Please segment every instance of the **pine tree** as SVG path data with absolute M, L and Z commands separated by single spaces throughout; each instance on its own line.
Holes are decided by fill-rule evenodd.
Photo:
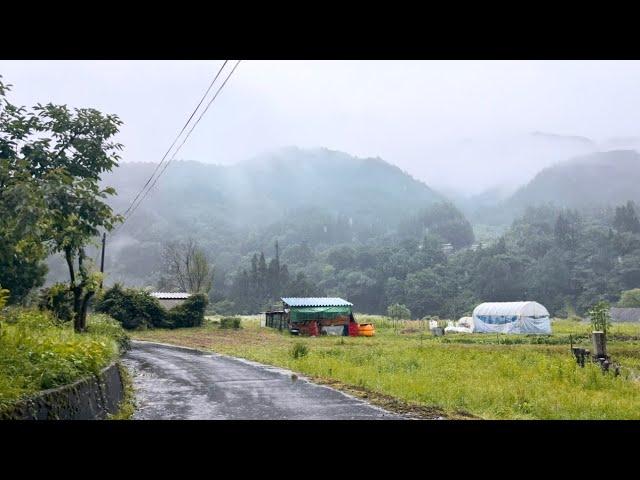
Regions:
M 261 252 L 258 263 L 258 296 L 260 304 L 264 303 L 266 301 L 268 294 L 268 271 L 266 262 L 265 257 L 263 252 Z
M 634 203 L 628 200 L 627 204 L 616 208 L 615 217 L 613 223 L 615 229 L 621 232 L 625 232 L 640 233 L 640 221 L 636 213 Z

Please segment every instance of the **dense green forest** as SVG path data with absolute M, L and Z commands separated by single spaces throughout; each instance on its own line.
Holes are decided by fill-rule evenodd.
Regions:
M 583 314 L 588 306 L 601 298 L 616 302 L 622 291 L 640 286 L 640 232 L 637 226 L 637 207 L 626 201 L 637 197 L 631 185 L 640 170 L 636 152 L 608 152 L 575 159 L 545 170 L 506 200 L 493 203 L 498 214 L 490 215 L 485 224 L 466 214 L 442 196 L 399 169 L 379 159 L 361 159 L 325 149 L 303 150 L 289 148 L 231 167 L 179 161 L 129 222 L 107 241 L 107 284 L 116 282 L 155 289 L 173 289 L 163 253 L 170 242 L 191 240 L 203 253 L 214 271 L 209 306 L 220 313 L 256 313 L 284 296 L 334 295 L 350 299 L 361 312 L 382 313 L 393 303 L 405 304 L 417 319 L 429 314 L 453 319 L 470 312 L 478 302 L 532 299 L 545 304 L 554 315 Z M 102 179 L 104 184 L 115 186 L 119 196 L 111 201 L 116 212 L 129 203 L 155 164 L 124 164 Z M 50 261 L 50 279 L 61 269 L 59 261 Z M 606 175 L 606 187 L 598 190 L 597 175 Z M 581 181 L 570 180 L 573 172 Z
M 422 238 L 406 238 L 390 245 L 335 246 L 315 253 L 305 245 L 289 249 L 287 254 L 267 262 L 261 253 L 232 281 L 228 294 L 236 309 L 245 312 L 255 311 L 278 296 L 276 291 L 269 291 L 268 285 L 278 285 L 281 293 L 289 295 L 339 295 L 350 299 L 361 312 L 384 313 L 388 305 L 395 303 L 405 304 L 417 319 L 429 314 L 452 319 L 469 313 L 480 301 L 509 301 L 533 299 L 542 303 L 555 315 L 584 314 L 587 308 L 597 300 L 617 301 L 621 292 L 640 286 L 640 225 L 636 207 L 630 203 L 614 209 L 607 209 L 599 216 L 582 216 L 577 211 L 550 207 L 529 208 L 492 246 L 473 248 L 463 247 L 447 255 L 442 248 L 442 238 L 435 234 L 429 234 Z M 274 282 L 277 267 L 287 272 L 286 281 Z M 305 272 L 294 280 L 290 279 L 289 271 Z M 227 301 L 217 308 L 231 308 Z M 214 294 L 221 296 L 224 289 Z

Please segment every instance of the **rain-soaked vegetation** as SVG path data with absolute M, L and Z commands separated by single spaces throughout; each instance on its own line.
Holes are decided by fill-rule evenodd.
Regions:
M 618 324 L 612 328 L 609 352 L 623 367 L 619 376 L 603 373 L 599 366 L 590 363 L 581 368 L 570 353 L 570 344 L 588 346 L 589 323 L 555 319 L 552 325 L 554 333 L 550 336 L 474 334 L 448 334 L 443 337 L 433 337 L 424 322 L 393 322 L 384 317 L 355 314 L 358 322 L 373 322 L 377 331 L 375 337 L 298 337 L 260 326 L 260 316 L 243 317 L 242 330 L 220 330 L 218 317 L 210 317 L 205 327 L 185 330 L 151 330 L 134 333 L 134 338 L 184 345 L 240 357 L 293 370 L 339 387 L 360 389 L 370 393 L 370 399 L 375 399 L 376 394 L 397 398 L 410 405 L 440 410 L 450 417 L 472 416 L 489 419 L 640 419 L 640 324 Z

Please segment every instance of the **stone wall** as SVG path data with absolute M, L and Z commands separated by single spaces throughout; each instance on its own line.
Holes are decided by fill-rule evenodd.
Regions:
M 98 376 L 90 376 L 65 386 L 43 391 L 30 398 L 20 401 L 12 410 L 0 414 L 0 419 L 27 420 L 48 420 L 52 419 L 71 420 L 86 420 L 105 419 L 107 415 L 118 412 L 118 407 L 124 396 L 124 387 L 120 370 L 121 366 L 116 362 L 102 370 Z

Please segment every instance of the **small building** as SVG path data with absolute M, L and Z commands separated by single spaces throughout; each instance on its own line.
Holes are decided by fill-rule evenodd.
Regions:
M 640 322 L 640 308 L 627 308 L 611 307 L 610 310 L 611 322 Z
M 190 293 L 182 292 L 151 292 L 150 295 L 157 298 L 162 307 L 168 310 L 183 303 L 183 302 L 192 295 Z
M 521 301 L 519 302 L 489 302 L 478 305 L 474 310 L 472 315 L 474 332 L 495 333 L 538 334 L 551 334 L 551 325 L 549 313 L 543 305 L 533 301 Z
M 350 335 L 350 324 L 354 323 L 357 332 L 357 326 L 352 311 L 353 304 L 341 298 L 329 297 L 306 297 L 302 298 L 282 297 L 282 308 L 274 308 L 266 313 L 265 326 L 281 329 L 285 328 L 301 334 L 312 335 L 326 334 L 333 335 Z

